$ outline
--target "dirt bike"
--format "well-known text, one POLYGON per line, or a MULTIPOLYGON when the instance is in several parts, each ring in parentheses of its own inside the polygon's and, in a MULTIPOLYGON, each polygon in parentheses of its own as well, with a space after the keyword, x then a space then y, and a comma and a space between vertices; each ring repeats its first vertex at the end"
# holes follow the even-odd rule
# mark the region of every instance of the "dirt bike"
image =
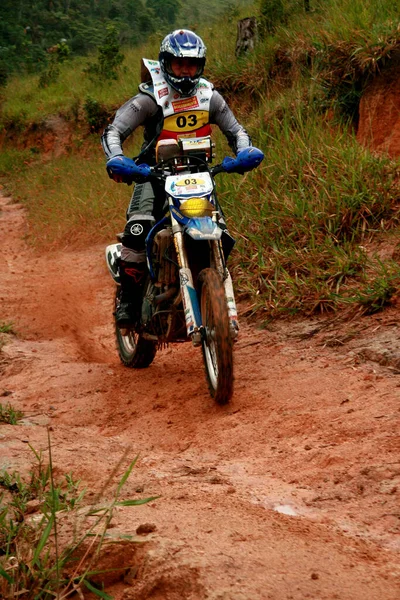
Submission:
MULTIPOLYGON (((144 289, 140 323, 128 329, 115 328, 118 352, 123 365, 135 368, 148 367, 154 359, 157 350, 171 343, 189 341, 195 346, 201 346, 210 394, 220 405, 229 402, 233 392, 233 344, 238 334, 238 318, 231 277, 225 262, 235 242, 228 232, 217 200, 214 178, 217 173, 244 173, 259 165, 265 155, 256 148, 250 147, 239 152, 236 158, 226 157, 221 164, 210 167, 213 154, 213 146, 210 137, 202 138, 184 138, 180 140, 163 140, 156 145, 156 166, 140 165, 125 157, 116 157, 108 161, 107 169, 127 182, 157 179, 165 183, 166 209, 163 217, 153 226, 146 239, 146 251, 149 274, 144 289)), ((118 262, 120 258, 121 243, 106 247, 106 261, 111 274, 117 286, 115 302, 118 309, 120 289, 118 262)))

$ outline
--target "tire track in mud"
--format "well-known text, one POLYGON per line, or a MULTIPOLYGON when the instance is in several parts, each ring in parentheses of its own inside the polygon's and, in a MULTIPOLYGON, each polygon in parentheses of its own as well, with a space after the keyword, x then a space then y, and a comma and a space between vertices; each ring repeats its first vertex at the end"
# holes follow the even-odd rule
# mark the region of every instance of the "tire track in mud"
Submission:
MULTIPOLYGON (((213 599, 240 600, 293 598, 394 599, 399 596, 399 507, 398 378, 385 367, 357 362, 309 338, 293 337, 293 325, 278 324, 265 331, 244 324, 235 351, 235 392, 231 405, 217 407, 208 394, 200 350, 186 343, 159 353, 150 369, 137 371, 123 368, 117 359, 112 324, 113 285, 103 264, 103 248, 98 246, 80 251, 36 255, 23 243, 24 217, 22 209, 3 198, 0 218, 2 257, 0 272, 3 321, 13 320, 19 336, 4 347, 0 364, 2 371, 1 391, 11 392, 6 399, 26 413, 24 425, 0 427, 1 466, 28 471, 32 457, 27 441, 36 449, 47 449, 46 425, 50 425, 55 465, 59 473, 72 471, 89 489, 88 501, 107 481, 123 455, 127 462, 139 453, 140 459, 126 485, 126 496, 161 495, 152 505, 117 510, 112 532, 116 540, 119 532, 135 535, 140 523, 154 526, 139 549, 117 541, 102 559, 105 567, 119 563, 128 557, 132 569, 123 580, 110 578, 107 589, 117 599, 213 599)), ((109 481, 106 494, 118 483, 120 472, 109 481)))

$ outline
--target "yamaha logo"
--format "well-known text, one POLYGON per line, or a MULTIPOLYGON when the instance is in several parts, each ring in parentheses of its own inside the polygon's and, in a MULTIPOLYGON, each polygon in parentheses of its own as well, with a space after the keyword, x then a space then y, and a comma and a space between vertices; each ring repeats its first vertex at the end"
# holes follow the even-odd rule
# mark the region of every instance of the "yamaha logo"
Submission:
POLYGON ((137 223, 133 225, 132 225, 130 229, 131 234, 136 236, 142 234, 143 232, 143 227, 141 224, 137 223))

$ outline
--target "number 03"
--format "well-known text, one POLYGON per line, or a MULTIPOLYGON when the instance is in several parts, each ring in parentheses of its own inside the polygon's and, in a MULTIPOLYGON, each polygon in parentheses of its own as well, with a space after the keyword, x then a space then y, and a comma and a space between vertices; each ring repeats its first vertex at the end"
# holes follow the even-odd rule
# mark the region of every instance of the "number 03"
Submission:
POLYGON ((196 115, 192 114, 187 117, 182 115, 178 117, 177 117, 176 121, 177 127, 181 128, 185 128, 188 124, 190 127, 194 127, 197 123, 197 119, 196 115))

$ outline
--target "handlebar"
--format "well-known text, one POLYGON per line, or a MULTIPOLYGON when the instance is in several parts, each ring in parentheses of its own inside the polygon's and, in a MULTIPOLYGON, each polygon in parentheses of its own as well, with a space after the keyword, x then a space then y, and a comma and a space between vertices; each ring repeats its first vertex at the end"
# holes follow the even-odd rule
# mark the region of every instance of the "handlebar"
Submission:
MULTIPOLYGON (((151 179, 165 179, 164 175, 157 171, 157 167, 151 167, 146 164, 137 164, 131 159, 122 155, 117 155, 107 161, 106 167, 109 177, 119 182, 124 182, 130 184, 134 181, 141 182, 151 179)), ((210 169, 211 176, 214 176, 221 172, 242 174, 255 168, 261 163, 264 157, 264 153, 260 150, 254 147, 250 146, 239 151, 235 158, 226 156, 220 164, 216 165, 210 169)))

